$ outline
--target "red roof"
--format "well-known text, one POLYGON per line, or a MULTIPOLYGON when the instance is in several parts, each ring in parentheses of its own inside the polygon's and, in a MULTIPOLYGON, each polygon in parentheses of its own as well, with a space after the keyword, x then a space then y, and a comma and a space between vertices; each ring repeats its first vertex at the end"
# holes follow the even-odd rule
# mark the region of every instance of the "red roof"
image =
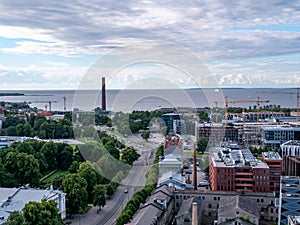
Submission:
POLYGON ((53 113, 51 112, 46 112, 44 111, 39 114, 42 116, 53 116, 53 113))

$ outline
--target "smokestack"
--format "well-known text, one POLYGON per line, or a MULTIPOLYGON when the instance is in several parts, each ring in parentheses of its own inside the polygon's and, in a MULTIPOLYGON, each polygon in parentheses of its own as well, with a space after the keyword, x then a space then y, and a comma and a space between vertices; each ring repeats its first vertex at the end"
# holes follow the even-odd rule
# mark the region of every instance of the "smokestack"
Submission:
POLYGON ((192 204, 192 225, 198 225, 197 220, 198 222, 197 208, 197 204, 198 203, 194 202, 192 204))
POLYGON ((105 77, 102 77, 102 111, 106 111, 106 96, 105 81, 105 77))
POLYGON ((197 190, 197 173, 196 158, 196 144, 194 144, 194 148, 193 159, 193 180, 194 190, 197 190))

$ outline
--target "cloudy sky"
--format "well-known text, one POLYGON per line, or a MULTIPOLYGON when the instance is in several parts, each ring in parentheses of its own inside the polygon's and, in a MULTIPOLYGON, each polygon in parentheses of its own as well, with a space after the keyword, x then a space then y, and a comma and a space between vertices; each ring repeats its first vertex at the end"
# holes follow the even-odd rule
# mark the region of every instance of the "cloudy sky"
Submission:
MULTIPOLYGON (((175 0, 159 1, 138 0, 130 1, 94 0, 88 1, 78 0, 68 1, 0 0, 0 89, 76 89, 89 68, 102 56, 111 54, 116 48, 124 48, 131 43, 147 41, 157 41, 171 43, 195 54, 205 62, 220 87, 293 87, 300 86, 300 1, 273 0, 263 1, 258 0, 246 1, 223 1, 219 0, 179 1, 175 0)), ((118 79, 111 79, 108 88, 122 88, 137 80, 147 77, 160 77, 180 83, 182 87, 194 87, 193 83, 183 73, 171 66, 154 62, 125 67, 119 72, 118 79)), ((169 57, 179 57, 174 54, 169 57)), ((112 61, 118 59, 111 57, 112 61)))

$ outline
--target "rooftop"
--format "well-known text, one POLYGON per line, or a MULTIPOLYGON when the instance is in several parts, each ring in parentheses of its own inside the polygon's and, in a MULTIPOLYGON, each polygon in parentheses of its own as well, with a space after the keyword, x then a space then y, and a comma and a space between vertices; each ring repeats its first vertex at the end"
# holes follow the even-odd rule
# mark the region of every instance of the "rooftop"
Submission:
POLYGON ((249 149, 236 150, 232 150, 228 148, 221 148, 216 152, 218 153, 213 153, 211 157, 212 157, 214 165, 214 166, 219 167, 225 167, 223 166, 229 167, 244 166, 248 166, 260 168, 269 168, 267 164, 259 161, 254 157, 249 149))
POLYGON ((290 140, 282 144, 282 146, 291 146, 289 145, 296 146, 300 146, 300 141, 296 140, 290 140))
POLYGON ((268 151, 270 152, 264 152, 262 153, 265 159, 270 160, 280 160, 282 159, 279 154, 280 153, 274 152, 268 151))
POLYGON ((295 127, 285 126, 274 125, 270 126, 263 126, 261 127, 263 131, 264 130, 272 131, 281 130, 291 130, 300 131, 300 127, 295 127))
POLYGON ((223 197, 220 199, 219 206, 218 214, 222 216, 232 217, 236 217, 236 210, 240 209, 254 216, 259 217, 259 210, 257 207, 257 203, 255 199, 240 196, 236 195, 238 196, 229 196, 223 197))
POLYGON ((58 196, 65 195, 62 191, 56 190, 51 189, 51 188, 43 190, 41 189, 32 189, 26 186, 25 187, 19 188, 0 188, 0 224, 4 223, 7 219, 10 214, 11 213, 15 211, 21 211, 25 205, 27 203, 31 201, 37 202, 41 202, 42 199, 51 200, 55 200, 58 196))

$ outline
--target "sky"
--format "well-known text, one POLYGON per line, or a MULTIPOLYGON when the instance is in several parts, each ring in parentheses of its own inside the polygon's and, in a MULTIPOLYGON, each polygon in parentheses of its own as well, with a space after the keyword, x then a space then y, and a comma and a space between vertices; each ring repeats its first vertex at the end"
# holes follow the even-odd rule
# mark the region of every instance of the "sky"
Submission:
MULTIPOLYGON (((273 0, 263 1, 257 0, 247 1, 225 0, 182 1, 174 0, 150 1, 146 0, 138 1, 93 0, 89 1, 77 0, 44 1, 22 0, 0 0, 0 90, 76 89, 89 69, 103 57, 112 55, 110 66, 120 59, 114 54, 115 50, 137 42, 147 45, 147 41, 153 41, 169 43, 197 55, 207 67, 216 81, 217 87, 300 87, 300 1, 273 0)), ((118 70, 114 73, 115 79, 110 79, 107 84, 107 88, 112 89, 126 88, 135 82, 153 77, 159 77, 185 88, 196 87, 188 76, 175 65, 167 65, 158 60, 154 62, 134 63, 118 70)), ((178 54, 169 54, 170 58, 179 58, 178 54)), ((138 53, 143 56, 144 50, 138 53)))

